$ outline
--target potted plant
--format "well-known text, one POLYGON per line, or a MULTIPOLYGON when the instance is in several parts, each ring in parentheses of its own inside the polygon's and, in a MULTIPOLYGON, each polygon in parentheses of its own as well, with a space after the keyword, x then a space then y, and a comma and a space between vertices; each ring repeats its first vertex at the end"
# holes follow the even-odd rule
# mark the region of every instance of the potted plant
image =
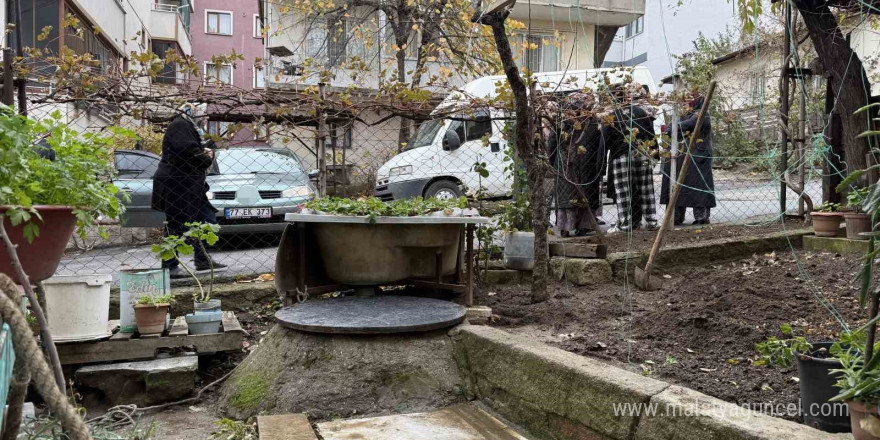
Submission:
POLYGON ((188 229, 182 236, 172 235, 163 237, 162 241, 152 246, 152 252, 163 261, 177 259, 180 265, 194 280, 197 288, 193 294, 193 313, 185 316, 189 329, 189 334, 198 334, 219 333, 222 319, 221 303, 219 299, 212 299, 214 276, 213 266, 210 272, 209 286, 207 292, 194 271, 179 258, 180 255, 190 255, 194 253, 194 248, 191 243, 201 246, 207 255, 206 245, 214 245, 218 240, 219 225, 200 222, 189 222, 185 224, 188 229))
POLYGON ((841 363, 833 357, 830 351, 832 343, 828 342, 809 343, 804 337, 794 336, 791 324, 784 324, 779 327, 784 339, 773 336, 756 345, 756 349, 761 355, 753 365, 769 365, 787 369, 797 365, 802 407, 803 424, 828 432, 850 432, 850 420, 847 411, 833 412, 824 411, 838 393, 834 386, 835 381, 829 372, 842 367, 841 363))
POLYGON ((837 237, 843 217, 839 204, 833 203, 824 203, 811 212, 811 216, 813 223, 814 232, 816 236, 825 237, 837 237))
POLYGON ((868 195, 868 188, 852 188, 847 196, 847 205, 853 211, 844 213, 847 234, 847 238, 852 239, 866 239, 868 238, 859 234, 866 232, 870 232, 872 228, 871 217, 864 212, 862 208, 868 195))
POLYGON ((173 294, 170 293, 165 295, 159 296, 144 295, 137 298, 137 302, 134 307, 135 311, 135 318, 137 323, 138 331, 141 335, 159 334, 164 331, 166 324, 166 319, 170 306, 174 301, 173 294))
POLYGON ((535 264, 534 245, 534 234, 531 230, 531 214, 527 197, 523 195, 514 199, 513 201, 502 205, 502 213, 498 220, 500 228, 503 232, 504 249, 503 254, 503 261, 506 268, 519 270, 532 270, 535 264))
MULTIPOLYGON (((118 189, 110 182, 114 173, 111 138, 93 133, 78 133, 62 120, 58 111, 38 122, 16 114, 8 107, 0 105, 0 178, 0 215, 10 239, 17 247, 17 253, 25 272, 32 282, 42 281, 53 274, 75 227, 84 239, 87 227, 94 226, 98 217, 117 218, 123 208, 118 197, 118 189)), ((15 278, 6 250, 0 246, 0 271, 15 278)))

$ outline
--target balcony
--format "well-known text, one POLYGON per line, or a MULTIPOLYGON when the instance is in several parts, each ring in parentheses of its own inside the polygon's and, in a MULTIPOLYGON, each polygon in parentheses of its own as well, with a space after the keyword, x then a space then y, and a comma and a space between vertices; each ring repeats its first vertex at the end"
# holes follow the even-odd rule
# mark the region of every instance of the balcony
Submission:
POLYGON ((530 2, 518 1, 514 7, 510 17, 522 21, 534 20, 543 21, 558 21, 562 20, 600 26, 621 26, 626 25, 645 13, 645 0, 534 0, 530 2))
POLYGON ((192 11, 192 5, 186 0, 181 0, 176 2, 171 0, 161 0, 153 3, 150 14, 150 26, 149 31, 152 38, 167 41, 173 41, 178 44, 183 55, 192 55, 192 45, 189 27, 189 18, 192 11))

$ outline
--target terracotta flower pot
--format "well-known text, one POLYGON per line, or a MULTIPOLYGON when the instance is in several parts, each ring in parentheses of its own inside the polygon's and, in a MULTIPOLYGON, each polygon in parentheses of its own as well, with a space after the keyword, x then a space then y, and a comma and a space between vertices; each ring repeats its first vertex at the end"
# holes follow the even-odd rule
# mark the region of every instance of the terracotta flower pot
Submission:
MULTIPOLYGON (((25 272, 29 277, 31 282, 35 283, 49 278, 53 275, 76 226, 76 218, 72 212, 73 207, 39 205, 34 207, 42 218, 42 222, 38 219, 34 220, 39 227, 39 236, 34 239, 32 243, 28 243, 23 234, 23 223, 13 227, 8 217, 4 216, 4 227, 12 242, 17 245, 17 253, 25 272)), ((17 277, 10 262, 10 258, 4 246, 0 246, 0 273, 6 274, 17 281, 17 277)), ((10 206, 0 206, 0 210, 4 215, 10 206)))
POLYGON ((851 427, 851 431, 855 440, 873 440, 880 439, 880 413, 878 413, 878 407, 874 406, 867 408, 861 403, 851 401, 846 403, 849 407, 851 427))
POLYGON ((135 319, 138 327, 138 331, 141 335, 150 334, 159 334, 164 331, 166 322, 166 316, 169 309, 169 304, 160 304, 155 306, 151 305, 134 305, 135 319))
POLYGON ((816 236, 825 237, 836 237, 839 231, 841 223, 843 219, 843 214, 838 212, 811 212, 814 232, 816 236))
POLYGON ((852 239, 866 240, 868 238, 858 235, 861 233, 871 231, 871 218, 868 214, 851 212, 844 215, 846 226, 847 238, 852 239))

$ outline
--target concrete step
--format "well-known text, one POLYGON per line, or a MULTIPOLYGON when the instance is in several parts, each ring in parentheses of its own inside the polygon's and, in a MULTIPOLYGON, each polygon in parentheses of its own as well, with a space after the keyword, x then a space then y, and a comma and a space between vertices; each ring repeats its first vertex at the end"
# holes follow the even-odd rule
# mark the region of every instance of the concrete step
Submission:
POLYGON ((318 424, 318 431, 324 440, 508 440, 527 440, 512 429, 491 415, 471 404, 462 404, 429 412, 358 419, 337 420, 318 424))
POLYGON ((75 378, 87 398, 95 397, 111 405, 132 404, 147 406, 181 399, 191 394, 195 386, 195 378, 198 367, 198 356, 190 355, 144 361, 115 363, 82 367, 76 371, 75 378), (97 390, 100 396, 92 396, 92 390, 97 390))
POLYGON ((318 440, 305 414, 283 414, 281 415, 261 415, 257 417, 257 423, 260 440, 318 440))

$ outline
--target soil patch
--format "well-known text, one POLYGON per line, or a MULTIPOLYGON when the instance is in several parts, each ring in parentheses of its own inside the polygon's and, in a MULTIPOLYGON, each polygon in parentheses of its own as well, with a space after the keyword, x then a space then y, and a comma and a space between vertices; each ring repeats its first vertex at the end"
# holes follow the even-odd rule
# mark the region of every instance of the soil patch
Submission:
MULTIPOLYGON (((735 237, 751 236, 802 229, 806 227, 802 219, 786 219, 784 224, 780 221, 764 224, 750 225, 714 224, 698 226, 686 225, 666 232, 663 243, 664 247, 672 247, 685 244, 692 245, 712 240, 735 237)), ((649 251, 658 232, 640 229, 627 233, 617 233, 605 235, 605 241, 609 253, 629 251, 649 251)), ((598 243, 596 236, 585 237, 561 238, 553 237, 552 240, 562 240, 569 242, 598 243)))
POLYGON ((498 319, 494 324, 514 333, 522 333, 571 352, 619 363, 628 369, 661 378, 736 404, 797 404, 799 396, 796 368, 785 369, 752 365, 759 356, 753 347, 770 336, 783 337, 778 328, 785 323, 792 323, 795 335, 805 335, 809 341, 828 341, 843 329, 822 302, 839 313, 850 327, 864 320, 858 306, 855 276, 861 265, 860 257, 798 251, 773 253, 722 264, 676 269, 659 275, 668 277, 663 290, 642 293, 633 286, 610 283, 590 288, 561 283, 552 284, 553 299, 540 304, 529 304, 529 286, 485 286, 478 292, 477 303, 491 306, 498 319))

